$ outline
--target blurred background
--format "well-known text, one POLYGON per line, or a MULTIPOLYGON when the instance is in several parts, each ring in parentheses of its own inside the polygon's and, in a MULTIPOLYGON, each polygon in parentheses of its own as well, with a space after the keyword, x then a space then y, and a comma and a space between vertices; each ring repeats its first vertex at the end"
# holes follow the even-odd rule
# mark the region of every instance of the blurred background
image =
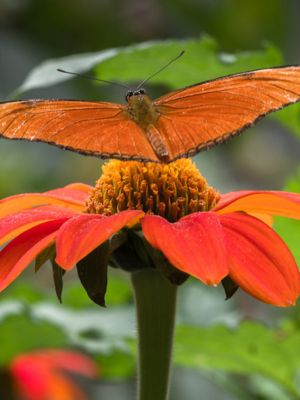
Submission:
MULTIPOLYGON (((296 0, 253 0, 249 1, 227 0, 63 0, 0 0, 0 99, 5 102, 35 66, 47 59, 129 45, 149 40, 199 38, 203 34, 211 36, 217 43, 219 52, 223 54, 247 54, 273 44, 282 55, 285 64, 300 64, 300 2, 296 0)), ((298 309, 280 310, 261 304, 240 291, 226 303, 221 289, 206 288, 198 282, 190 280, 181 290, 178 312, 179 330, 179 350, 185 349, 189 357, 178 356, 173 378, 171 400, 224 399, 297 399, 300 392, 299 379, 300 365, 293 350, 300 340, 298 309), (281 332, 291 334, 291 343, 285 344, 275 361, 271 356, 274 346, 274 337, 281 332), (213 362, 214 342, 224 347, 218 362, 213 362), (192 360, 191 343, 197 343, 199 338, 199 361, 192 360), (265 345, 264 350, 256 347, 261 337, 265 345), (281 370, 286 362, 291 367, 281 370), (235 343, 240 343, 240 352, 236 348, 235 343)), ((0 316, 4 329, 2 335, 10 350, 0 360, 4 366, 19 352, 45 346, 74 347, 88 353, 99 364, 101 379, 81 383, 89 393, 88 398, 132 399, 134 391, 134 359, 130 345, 135 333, 133 302, 128 280, 125 275, 112 272, 106 310, 99 309, 89 301, 72 273, 66 279, 63 306, 59 305, 52 293, 51 273, 46 268, 37 276, 30 270, 0 297, 0 316), (59 333, 64 340, 52 339, 57 334, 45 334, 36 346, 23 340, 23 348, 17 345, 19 338, 10 333, 17 327, 30 332, 26 337, 38 337, 46 329, 45 324, 53 324, 53 332, 59 333), (26 318, 20 322, 19 314, 26 312, 34 322, 34 329, 26 325, 26 318)), ((295 129, 291 130, 274 119, 267 118, 238 138, 195 157, 195 162, 212 185, 224 192, 239 189, 281 189, 289 185, 296 191, 300 187, 299 178, 300 140, 296 133, 300 125, 300 114, 296 112, 295 129)), ((1 197, 21 192, 43 191, 77 181, 93 184, 100 174, 101 162, 97 159, 67 152, 41 144, 14 142, 0 140, 0 189, 1 197)), ((23 94, 21 98, 55 98, 94 99, 123 102, 123 89, 95 85, 88 80, 74 79, 43 89, 36 89, 23 94)), ((278 229, 288 237, 295 238, 294 227, 278 221, 278 229)), ((169 90, 168 85, 153 85, 150 92, 157 96, 169 90)))

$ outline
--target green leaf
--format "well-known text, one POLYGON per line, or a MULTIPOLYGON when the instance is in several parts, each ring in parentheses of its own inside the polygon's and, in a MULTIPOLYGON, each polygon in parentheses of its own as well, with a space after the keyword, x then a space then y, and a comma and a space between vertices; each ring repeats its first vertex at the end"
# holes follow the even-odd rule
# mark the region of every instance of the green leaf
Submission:
POLYGON ((1 321, 0 334, 0 340, 2 344, 0 355, 0 366, 7 365, 14 356, 21 353, 41 348, 50 347, 59 348, 68 346, 68 341, 63 330, 52 324, 50 322, 33 320, 30 316, 23 312, 22 314, 15 315, 11 315, 1 321))
POLYGON ((108 240, 94 250, 85 257, 85 258, 78 262, 77 267, 78 275, 82 284, 91 300, 97 304, 101 306, 105 306, 105 298, 107 283, 107 273, 109 254, 110 250, 110 246, 108 240))
MULTIPOLYGON (((106 295, 106 303, 109 309, 113 306, 117 306, 125 304, 132 302, 132 292, 131 287, 127 278, 119 274, 114 273, 114 271, 110 271, 108 279, 108 285, 106 295)), ((69 306, 73 308, 78 308, 91 307, 92 305, 90 299, 86 293, 82 288, 79 283, 75 283, 71 285, 69 283, 64 289, 64 299, 63 303, 65 306, 69 306)))
POLYGON ((282 125, 291 130, 296 136, 300 137, 300 104, 298 103, 289 106, 283 110, 274 114, 270 114, 272 118, 279 121, 282 125))
POLYGON ((108 281, 108 286, 106 298, 107 305, 110 307, 113 306, 117 306, 127 304, 132 301, 133 296, 131 286, 129 282, 128 278, 118 275, 110 273, 108 281))
POLYGON ((133 307, 128 306, 124 307, 113 307, 109 309, 101 310, 90 302, 90 308, 72 310, 61 305, 55 304, 44 303, 37 305, 34 309, 34 315, 39 320, 46 320, 56 325, 64 330, 68 336, 71 343, 95 354, 112 354, 117 350, 128 352, 129 348, 128 339, 134 337, 134 312, 133 307))
POLYGON ((298 265, 300 266, 300 245, 299 247, 300 239, 300 221, 282 217, 276 217, 275 220, 274 228, 280 236, 286 243, 293 254, 296 260, 298 265))
MULTIPOLYGON (((300 266, 300 248, 299 244, 300 238, 300 221, 288 218, 280 217, 275 218, 274 228, 280 236, 287 244, 289 248, 293 254, 299 266, 300 266)), ((300 168, 296 175, 292 178, 289 181, 285 187, 284 190, 297 193, 300 193, 300 168)))
POLYGON ((32 285, 25 282, 19 281, 8 287, 5 291, 1 293, 1 301, 10 300, 19 300, 23 302, 29 303, 29 304, 44 300, 45 296, 44 292, 40 289, 32 286, 32 285))
POLYGON ((178 365, 203 369, 218 369, 230 372, 244 374, 258 374, 274 381, 294 396, 298 396, 300 392, 295 383, 297 374, 300 367, 300 335, 299 331, 289 331, 282 329, 272 330, 258 323, 244 322, 235 331, 222 326, 216 326, 208 328, 198 328, 190 326, 181 326, 177 327, 175 361, 178 365))
POLYGON ((235 304, 235 297, 229 301, 224 301, 225 299, 223 288, 219 285, 218 287, 214 288, 202 285, 195 278, 191 278, 179 289, 180 299, 177 314, 180 322, 187 325, 202 326, 200 327, 223 324, 229 327, 237 327, 242 317, 240 311, 235 304))
POLYGON ((100 79, 130 82, 142 81, 179 54, 183 49, 187 52, 173 65, 151 79, 151 83, 162 83, 174 88, 195 83, 220 76, 242 71, 278 65, 282 64, 282 58, 279 51, 273 45, 267 45, 261 50, 236 54, 230 54, 220 53, 216 41, 207 35, 199 39, 154 41, 146 42, 130 46, 110 49, 98 52, 72 55, 61 58, 47 60, 32 70, 23 83, 16 91, 19 94, 29 90, 53 85, 71 78, 71 76, 55 71, 59 68, 78 73, 82 73, 90 70, 98 64, 96 71, 100 79))
POLYGON ((132 47, 132 52, 120 51, 115 57, 106 60, 97 67, 96 71, 99 78, 110 80, 118 80, 122 82, 140 82, 152 74, 185 49, 185 54, 172 65, 165 70, 153 77, 149 83, 154 84, 164 84, 171 88, 178 88, 221 76, 244 71, 273 66, 277 66, 282 64, 282 58, 280 53, 273 45, 266 45, 264 49, 250 52, 250 51, 233 54, 225 54, 220 52, 217 42, 212 38, 208 36, 204 36, 199 39, 157 41, 157 42, 148 43, 144 46, 132 47))
POLYGON ((127 352, 118 350, 116 350, 110 354, 103 354, 98 356, 97 359, 98 363, 100 366, 101 373, 101 377, 105 379, 109 379, 125 378, 132 377, 135 371, 136 366, 136 362, 135 358, 131 352, 127 352))
POLYGON ((63 305, 77 309, 85 308, 87 307, 91 307, 93 304, 90 299, 85 290, 82 289, 82 285, 77 281, 77 282, 72 284, 71 281, 64 289, 64 298, 63 305))
POLYGON ((92 53, 85 53, 76 55, 72 55, 60 58, 46 60, 32 70, 28 75, 20 87, 16 89, 16 90, 12 96, 14 97, 20 94, 33 89, 50 86, 71 79, 71 76, 57 71, 58 68, 78 73, 81 73, 90 70, 92 67, 106 59, 116 55, 119 49, 109 49, 100 52, 92 53))
POLYGON ((295 176, 290 178, 285 186, 285 190, 293 192, 300 193, 300 167, 295 175, 295 176))

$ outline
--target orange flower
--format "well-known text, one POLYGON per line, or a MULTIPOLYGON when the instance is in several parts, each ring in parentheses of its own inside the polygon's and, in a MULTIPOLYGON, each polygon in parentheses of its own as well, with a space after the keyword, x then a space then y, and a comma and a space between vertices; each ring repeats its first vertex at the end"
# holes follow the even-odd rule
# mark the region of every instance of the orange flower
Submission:
POLYGON ((9 369, 13 379, 14 386, 23 400, 45 400, 49 399, 62 400, 85 400, 87 398, 76 383, 70 377, 70 373, 80 374, 90 378, 95 378, 97 375, 97 369, 94 363, 87 357, 75 352, 58 350, 43 350, 26 354, 22 354, 14 358, 10 364, 9 369))
MULTIPOLYGON (((278 306, 294 305, 300 291, 300 275, 295 261, 288 247, 271 227, 272 216, 277 215, 300 219, 300 195, 286 192, 274 191, 240 191, 221 195, 211 188, 189 160, 182 159, 168 165, 147 163, 111 161, 104 166, 104 171, 95 188, 79 183, 40 194, 26 194, 14 196, 2 200, 0 207, 0 244, 10 241, 0 254, 0 291, 6 287, 47 247, 56 243, 56 263, 65 270, 70 269, 101 245, 109 240, 107 260, 115 254, 121 246, 126 247, 127 239, 112 244, 119 230, 139 235, 142 230, 146 252, 159 250, 172 266, 186 274, 194 276, 207 285, 218 285, 225 277, 229 277, 240 287, 259 300, 278 306)), ((121 260, 126 264, 123 250, 121 260)))

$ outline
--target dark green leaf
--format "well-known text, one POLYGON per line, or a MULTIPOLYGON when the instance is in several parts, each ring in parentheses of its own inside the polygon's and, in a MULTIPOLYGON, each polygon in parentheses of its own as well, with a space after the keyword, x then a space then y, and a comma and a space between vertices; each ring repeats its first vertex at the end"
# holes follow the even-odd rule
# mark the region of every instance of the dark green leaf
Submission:
POLYGON ((109 240, 110 248, 110 253, 114 252, 116 250, 122 245, 126 242, 127 238, 127 231, 123 231, 125 230, 115 233, 109 240))
POLYGON ((226 300, 230 299, 235 293, 238 290, 239 286, 228 276, 227 275, 221 282, 225 292, 226 296, 226 300))
POLYGON ((65 274, 65 270, 63 270, 53 259, 52 262, 52 269, 54 282, 55 290, 57 296, 61 304, 62 300, 63 282, 63 275, 65 274))
POLYGON ((35 272, 39 272, 38 271, 48 260, 50 260, 54 259, 55 255, 56 247, 55 249, 55 244, 52 244, 44 249, 36 258, 35 263, 35 272))
POLYGON ((127 238, 126 242, 117 248, 112 254, 110 258, 110 262, 112 266, 122 269, 126 271, 132 271, 149 267, 153 267, 153 264, 146 250, 144 240, 142 236, 139 236, 138 232, 134 232, 130 230, 127 233, 127 238))
POLYGON ((15 396, 15 385, 13 381, 12 375, 9 370, 8 368, 0 368, 0 399, 7 400, 18 400, 15 396))
POLYGON ((105 298, 107 283, 107 272, 109 255, 110 249, 109 243, 110 242, 106 241, 89 254, 77 264, 78 275, 82 284, 91 300, 92 300, 97 304, 101 306, 105 306, 105 298))

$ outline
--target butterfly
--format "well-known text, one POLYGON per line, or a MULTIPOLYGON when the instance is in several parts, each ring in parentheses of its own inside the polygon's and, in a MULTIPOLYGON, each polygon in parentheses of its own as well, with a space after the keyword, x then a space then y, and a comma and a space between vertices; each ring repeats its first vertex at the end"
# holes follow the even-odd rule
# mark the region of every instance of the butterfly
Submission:
POLYGON ((223 77, 189 86, 169 93, 153 101, 140 86, 134 91, 129 90, 126 95, 126 104, 73 100, 31 100, 7 102, 0 103, 0 136, 4 138, 34 141, 39 141, 84 154, 97 156, 101 158, 115 158, 123 160, 133 160, 159 162, 170 162, 182 157, 188 157, 222 142, 239 133, 270 112, 275 111, 300 100, 300 66, 288 66, 246 72, 223 77))

